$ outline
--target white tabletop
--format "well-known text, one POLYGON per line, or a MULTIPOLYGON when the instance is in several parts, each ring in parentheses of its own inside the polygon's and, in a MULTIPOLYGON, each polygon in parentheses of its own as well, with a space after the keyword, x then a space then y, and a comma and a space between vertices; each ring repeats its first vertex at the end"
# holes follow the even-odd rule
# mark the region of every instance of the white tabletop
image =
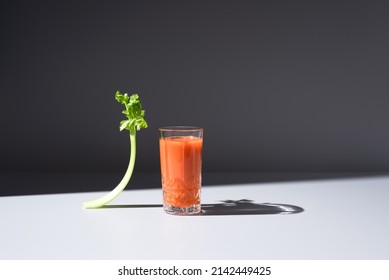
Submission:
POLYGON ((0 259, 389 259, 389 176, 350 179, 318 180, 271 183, 258 183, 206 186, 202 190, 203 214, 198 216, 173 216, 164 213, 161 206, 161 189, 127 190, 107 208, 88 210, 82 208, 82 202, 101 196, 101 192, 87 193, 41 195, 0 197, 0 259))

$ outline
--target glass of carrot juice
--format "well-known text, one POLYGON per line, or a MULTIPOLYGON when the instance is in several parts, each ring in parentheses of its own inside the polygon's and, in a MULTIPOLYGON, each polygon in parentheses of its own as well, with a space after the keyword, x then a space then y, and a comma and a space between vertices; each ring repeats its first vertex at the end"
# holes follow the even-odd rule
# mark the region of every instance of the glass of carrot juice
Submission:
POLYGON ((187 126, 171 126, 160 128, 159 131, 160 158, 162 188, 163 192, 163 207, 165 212, 169 214, 180 215, 200 214, 201 208, 200 198, 201 192, 201 178, 202 158, 203 132, 202 128, 187 126))

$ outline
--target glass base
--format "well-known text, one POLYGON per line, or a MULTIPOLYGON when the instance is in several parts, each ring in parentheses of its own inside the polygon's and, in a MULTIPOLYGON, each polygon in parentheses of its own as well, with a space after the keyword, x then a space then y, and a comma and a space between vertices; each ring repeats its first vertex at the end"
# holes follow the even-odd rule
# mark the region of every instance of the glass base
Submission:
POLYGON ((192 205, 188 207, 181 207, 171 206, 164 204, 164 207, 163 205, 164 210, 167 214, 176 215, 192 215, 199 214, 201 211, 201 204, 198 204, 192 205))

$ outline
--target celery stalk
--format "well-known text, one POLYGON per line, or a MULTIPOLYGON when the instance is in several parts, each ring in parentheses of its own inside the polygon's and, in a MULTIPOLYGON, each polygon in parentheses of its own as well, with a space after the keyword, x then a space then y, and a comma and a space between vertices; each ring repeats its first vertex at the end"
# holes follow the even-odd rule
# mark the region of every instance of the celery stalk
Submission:
POLYGON ((130 133, 130 146, 131 148, 129 164, 126 172, 124 176, 118 185, 111 191, 107 194, 97 199, 85 202, 83 204, 85 208, 98 208, 110 202, 120 195, 120 194, 125 188, 129 182, 131 178, 134 168, 135 164, 136 152, 136 135, 131 135, 130 133))
POLYGON ((130 138, 130 158, 128 167, 126 172, 124 176, 120 182, 112 191, 105 195, 96 199, 82 203, 85 208, 98 208, 110 202, 116 198, 125 188, 131 179, 135 164, 136 154, 136 132, 143 128, 147 128, 148 125, 144 118, 144 111, 141 104, 137 94, 133 94, 130 98, 127 94, 122 95, 118 90, 115 97, 117 101, 125 105, 126 109, 122 113, 126 115, 127 119, 120 122, 120 130, 129 130, 130 138))

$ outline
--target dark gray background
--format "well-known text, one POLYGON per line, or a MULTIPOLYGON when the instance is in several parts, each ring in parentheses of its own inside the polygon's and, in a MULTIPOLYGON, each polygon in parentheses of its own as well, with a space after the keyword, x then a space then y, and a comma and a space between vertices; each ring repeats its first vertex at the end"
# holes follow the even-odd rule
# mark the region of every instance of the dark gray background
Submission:
POLYGON ((59 1, 2 1, 1 7, 0 146, 0 171, 123 171, 127 165, 129 150, 129 136, 118 130, 122 107, 114 99, 115 90, 140 93, 150 128, 138 132, 138 154, 136 170, 158 172, 158 127, 168 125, 197 125, 205 128, 203 170, 211 171, 389 171, 389 54, 389 2, 381 1, 102 1, 93 2, 59 1))

